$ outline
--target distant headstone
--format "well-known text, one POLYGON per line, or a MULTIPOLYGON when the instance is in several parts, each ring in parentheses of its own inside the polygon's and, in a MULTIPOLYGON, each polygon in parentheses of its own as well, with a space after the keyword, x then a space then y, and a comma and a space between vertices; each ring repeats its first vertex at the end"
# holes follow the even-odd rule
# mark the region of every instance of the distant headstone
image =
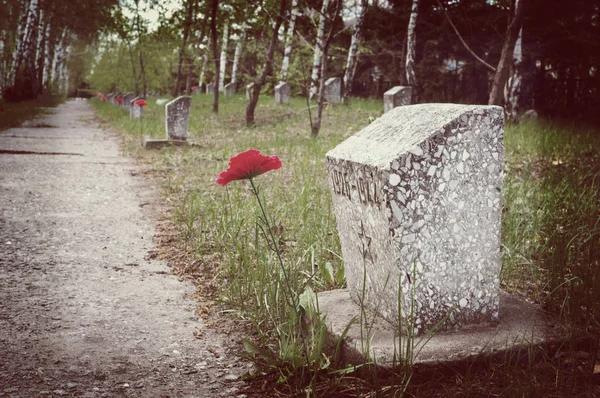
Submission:
POLYGON ((131 101, 131 106, 130 117, 133 119, 141 119, 143 114, 143 107, 139 106, 134 103, 137 99, 141 99, 138 97, 131 101))
POLYGON ((325 85, 325 99, 330 103, 335 104, 339 104, 341 101, 341 78, 337 77, 333 77, 326 80, 325 85))
POLYGON ((394 108, 411 104, 412 88, 411 86, 396 86, 389 90, 384 93, 384 114, 394 108))
POLYGON ((123 101, 122 106, 128 111, 130 110, 131 106, 131 100, 135 98, 137 96, 133 93, 127 93, 122 96, 123 101))
POLYGON ((134 114, 133 116, 135 106, 134 102, 141 98, 138 96, 136 96, 130 100, 129 103, 129 110, 130 118, 134 118, 134 114))
POLYGON ((246 85, 246 96, 247 100, 250 100, 252 93, 252 91, 254 87, 254 83, 248 83, 250 84, 246 85))
POLYGON ((185 141, 187 138, 188 122, 191 103, 191 97, 187 96, 182 96, 177 98, 165 105, 167 138, 170 140, 178 140, 185 141))
POLYGON ((520 118, 520 121, 533 121, 538 119, 539 117, 538 113, 533 109, 529 109, 522 114, 520 118))
POLYGON ((225 97, 230 97, 234 95, 236 91, 236 83, 232 83, 230 82, 224 86, 224 91, 225 97))
POLYGON ((215 90, 215 86, 214 83, 209 83, 206 87, 206 94, 210 94, 214 95, 215 90))
POLYGON ((202 85, 197 85, 199 86, 194 86, 192 90, 192 94, 197 95, 197 94, 201 94, 202 92, 202 85))
POLYGON ((444 104, 423 104, 395 108, 327 153, 326 161, 349 291, 355 300, 362 300, 369 309, 376 310, 386 319, 398 326, 399 302, 402 325, 413 324, 416 334, 434 327, 451 312, 442 329, 453 329, 473 324, 497 321, 499 306, 500 236, 501 231, 502 181, 504 159, 503 146, 503 111, 501 107, 491 106, 444 104))
POLYGON ((291 92, 289 84, 286 82, 280 82, 279 84, 275 86, 275 102, 278 104, 289 104, 291 92))
POLYGON ((170 100, 166 99, 156 99, 156 103, 157 105, 161 105, 165 104, 170 100))

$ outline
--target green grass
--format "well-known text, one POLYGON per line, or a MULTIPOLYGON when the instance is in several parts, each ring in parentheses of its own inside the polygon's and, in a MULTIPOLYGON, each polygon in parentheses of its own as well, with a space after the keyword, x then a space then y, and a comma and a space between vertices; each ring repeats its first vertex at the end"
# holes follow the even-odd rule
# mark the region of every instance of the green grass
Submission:
POLYGON ((46 98, 46 99, 17 102, 10 102, 0 99, 0 112, 0 131, 15 127, 17 127, 26 121, 34 118, 38 115, 43 114, 45 110, 39 108, 44 107, 55 107, 65 100, 61 98, 46 98))
MULTIPOLYGON (((310 369, 335 369, 323 355, 324 346, 322 324, 304 301, 301 330, 295 327, 298 321, 284 298, 284 287, 276 256, 263 238, 265 233, 257 222, 258 208, 246 181, 231 183, 225 189, 215 183, 216 176, 226 168, 230 157, 251 147, 281 158, 284 167, 256 178, 269 212, 296 295, 310 297, 310 293, 343 286, 343 267, 324 163, 326 151, 367 125, 369 118, 382 115, 382 101, 354 100, 347 106, 333 106, 326 110, 320 137, 311 138, 305 100, 295 99, 287 106, 276 106, 272 97, 261 96, 256 112, 257 127, 247 128, 244 122, 246 97, 222 98, 218 116, 211 112, 212 96, 193 96, 190 120, 190 139, 200 145, 193 148, 168 148, 158 152, 148 152, 140 148, 140 121, 130 121, 124 111, 94 99, 99 115, 125 134, 126 150, 149 161, 163 178, 165 199, 174 205, 173 219, 178 227, 182 244, 196 257, 201 269, 218 269, 219 300, 254 327, 254 340, 246 346, 266 368, 276 369, 277 381, 285 381, 293 393, 308 385, 316 391, 323 381, 312 372, 303 373, 307 359, 310 369), (300 351, 301 341, 308 342, 308 360, 300 351)), ((576 326, 598 330, 600 315, 600 134, 590 129, 540 121, 505 127, 506 162, 502 232, 502 259, 501 282, 504 287, 538 302, 559 315, 567 334, 576 326)), ((510 357, 510 370, 500 382, 496 376, 502 361, 487 364, 487 372, 461 372, 463 386, 468 386, 468 395, 476 396, 486 389, 510 396, 553 391, 560 395, 561 389, 551 386, 549 374, 575 381, 577 369, 568 374, 553 357, 544 358, 542 368, 512 364, 510 357), (504 390, 498 383, 510 383, 504 390)), ((143 134, 158 138, 164 137, 164 106, 157 106, 152 99, 144 113, 143 134)), ((415 394, 424 389, 428 395, 432 391, 416 372, 406 393, 415 394)), ((348 379, 358 391, 367 388, 357 379, 340 377, 328 382, 328 386, 348 386, 348 379)), ((384 397, 400 379, 399 389, 406 387, 405 374, 387 381, 388 386, 379 390, 384 397)), ((453 394, 458 390, 451 384, 434 387, 453 394)))

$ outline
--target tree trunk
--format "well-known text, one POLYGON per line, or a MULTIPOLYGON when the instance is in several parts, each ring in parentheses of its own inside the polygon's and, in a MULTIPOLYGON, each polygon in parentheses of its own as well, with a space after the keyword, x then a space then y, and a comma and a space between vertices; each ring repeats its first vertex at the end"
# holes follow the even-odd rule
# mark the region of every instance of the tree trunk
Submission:
POLYGON ((185 54, 190 30, 192 23, 192 11, 193 9, 192 4, 192 0, 186 0, 186 19, 184 23, 185 24, 183 34, 182 43, 179 52, 178 68, 177 73, 175 86, 173 92, 173 97, 177 97, 180 92, 180 83, 182 76, 182 70, 183 62, 185 54))
POLYGON ((215 72, 214 81, 215 85, 213 101, 213 112, 218 114, 219 102, 219 90, 217 89, 218 79, 220 72, 220 62, 218 57, 217 42, 217 37, 216 22, 218 5, 219 1, 217 0, 212 0, 211 19, 211 23, 210 27, 211 33, 211 44, 213 57, 215 65, 215 72))
POLYGON ((287 4, 287 0, 280 0, 280 6, 278 15, 275 24, 269 46, 264 66, 258 81, 256 81, 251 92, 251 97, 246 109, 246 125, 250 127, 255 124, 254 112, 259 98, 261 88, 265 84, 267 76, 270 74, 273 68, 273 63, 274 53, 277 42, 279 30, 283 22, 284 17, 287 4))
POLYGON ((280 81, 286 81, 289 69, 290 55, 291 55, 293 39, 297 9, 298 5, 298 0, 293 0, 292 2, 290 20, 286 36, 285 42, 284 55, 282 63, 280 81))
POLYGON ((187 60, 188 64, 188 70, 186 76, 185 96, 186 95, 190 95, 192 94, 191 89, 192 86, 193 72, 195 68, 194 61, 194 60, 190 58, 187 60))
POLYGON ((319 82, 319 74, 321 70, 321 66, 323 47, 323 39, 325 26, 325 22, 327 11, 329 4, 329 0, 324 0, 319 17, 319 22, 315 46, 314 51, 313 64, 311 78, 310 94, 309 95, 312 99, 317 93, 317 85, 319 82))
POLYGON ((407 47, 405 68, 407 84, 412 87, 412 92, 413 102, 416 102, 417 96, 417 80, 415 70, 415 59, 416 37, 415 31, 418 13, 418 0, 413 0, 407 32, 407 47))
POLYGON ((198 86, 201 87, 203 86, 207 62, 208 58, 206 54, 204 54, 202 58, 202 64, 201 73, 200 73, 198 86))
POLYGON ((222 93, 224 90, 224 86, 225 76, 227 64, 227 53, 229 30, 229 22, 227 21, 224 27, 222 43, 220 59, 220 69, 218 89, 222 93))
MULTIPOLYGON (((509 78, 504 92, 505 98, 505 112, 507 119, 516 122, 518 119, 519 106, 522 82, 523 57, 522 52, 522 38, 523 28, 521 27, 514 47, 510 78, 509 78)), ((515 7, 518 7, 519 0, 516 0, 515 7)))
POLYGON ((16 57, 14 81, 10 90, 9 98, 15 100, 31 99, 35 97, 36 77, 35 72, 39 14, 39 0, 31 0, 27 11, 26 24, 23 34, 22 42, 20 44, 16 57))
POLYGON ((237 73, 242 50, 246 35, 246 34, 245 30, 241 35, 236 44, 232 69, 231 82, 232 83, 236 84, 237 82, 237 73))
POLYGON ((311 123, 311 137, 317 137, 320 131, 321 124, 324 105, 325 90, 324 89, 327 65, 328 50, 333 36, 334 22, 338 16, 341 9, 343 0, 336 0, 335 9, 333 16, 331 19, 331 25, 327 35, 323 44, 323 48, 320 78, 319 81, 319 88, 318 99, 317 114, 313 123, 311 123))
POLYGON ((511 60, 517 38, 522 25, 524 16, 523 7, 524 0, 521 0, 515 3, 515 9, 512 17, 507 29, 501 55, 496 70, 488 102, 489 105, 497 105, 501 106, 503 101, 503 90, 508 78, 511 60))
POLYGON ((346 103, 351 93, 356 63, 357 53, 361 37, 361 31, 368 6, 368 0, 362 0, 360 7, 361 7, 354 31, 351 39, 351 43, 348 54, 345 72, 343 80, 343 102, 346 103))

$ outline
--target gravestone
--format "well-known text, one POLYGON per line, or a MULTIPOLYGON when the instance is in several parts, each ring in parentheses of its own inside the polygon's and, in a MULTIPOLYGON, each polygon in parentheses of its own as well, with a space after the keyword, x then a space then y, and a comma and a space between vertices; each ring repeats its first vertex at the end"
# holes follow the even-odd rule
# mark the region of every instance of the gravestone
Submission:
POLYGON ((135 99, 131 101, 131 106, 130 117, 133 119, 141 119, 142 117, 143 111, 143 107, 139 106, 134 103, 137 100, 141 98, 137 97, 135 99))
POLYGON ((250 100, 252 93, 252 91, 254 87, 254 83, 248 83, 250 84, 246 85, 246 96, 247 100, 250 100))
POLYGON ((185 141, 187 137, 188 122, 191 103, 191 97, 187 96, 181 96, 166 104, 165 106, 167 139, 172 140, 185 141))
POLYGON ((330 103, 335 104, 339 104, 341 101, 341 78, 337 77, 327 79, 324 89, 325 91, 325 99, 330 103))
POLYGON ((138 96, 136 96, 129 101, 129 106, 128 106, 130 118, 134 118, 134 114, 133 116, 135 106, 134 102, 141 98, 138 96))
POLYGON ((396 86, 389 90, 384 93, 384 114, 394 108, 411 104, 412 87, 408 86, 396 86))
POLYGON ((122 96, 123 101, 122 106, 128 111, 130 110, 131 106, 131 100, 135 98, 137 96, 133 93, 127 93, 122 96))
POLYGON ((289 84, 285 82, 280 82, 279 84, 275 86, 275 102, 278 104, 289 104, 291 92, 289 84))
POLYGON ((395 108, 327 153, 326 162, 349 291, 355 301, 363 300, 368 309, 375 310, 394 325, 413 323, 416 334, 430 329, 450 313, 442 329, 458 329, 467 325, 497 321, 499 308, 500 222, 502 204, 503 148, 503 111, 501 107, 491 106, 444 104, 423 104, 395 108))
POLYGON ((224 91, 225 97, 230 97, 234 95, 236 91, 236 83, 232 83, 230 82, 224 86, 224 91))
POLYGON ((199 86, 195 86, 192 91, 192 94, 197 95, 197 94, 201 94, 202 92, 202 85, 197 85, 199 86))
POLYGON ((214 83, 209 83, 206 87, 206 94, 210 94, 214 95, 215 87, 214 83))

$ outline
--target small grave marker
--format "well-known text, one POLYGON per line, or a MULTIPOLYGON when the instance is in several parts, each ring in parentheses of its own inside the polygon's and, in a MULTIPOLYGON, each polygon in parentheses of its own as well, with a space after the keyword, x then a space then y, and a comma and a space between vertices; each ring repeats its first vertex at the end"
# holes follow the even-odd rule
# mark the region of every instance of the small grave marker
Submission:
POLYGON ((143 111, 143 107, 137 105, 136 106, 135 101, 141 98, 137 97, 131 101, 131 106, 130 117, 133 119, 141 119, 142 117, 143 111))
POLYGON ((191 97, 187 96, 181 96, 166 104, 165 106, 167 139, 172 140, 185 141, 187 138, 188 123, 191 104, 191 97))
POLYGON ((335 104, 339 104, 341 101, 341 78, 337 77, 333 77, 326 80, 324 89, 325 91, 325 99, 330 103, 335 104))
POLYGON ((394 108, 401 106, 410 105, 411 103, 412 87, 408 86, 396 86, 389 90, 384 93, 384 114, 394 108))
POLYGON ((278 104, 289 104, 290 100, 291 92, 289 84, 286 82, 280 82, 279 84, 275 86, 275 102, 278 104))
POLYGON ((399 324, 399 313, 404 325, 413 321, 416 334, 430 329, 452 312, 442 328, 451 329, 473 324, 497 321, 499 308, 500 222, 502 203, 503 149, 503 108, 492 106, 441 104, 424 104, 395 108, 327 153, 326 161, 349 291, 354 300, 360 300, 364 290, 364 303, 367 308, 378 311, 383 317, 395 325, 399 324))
POLYGON ((213 95, 214 95, 215 90, 215 86, 214 83, 209 83, 206 87, 206 94, 213 95))

